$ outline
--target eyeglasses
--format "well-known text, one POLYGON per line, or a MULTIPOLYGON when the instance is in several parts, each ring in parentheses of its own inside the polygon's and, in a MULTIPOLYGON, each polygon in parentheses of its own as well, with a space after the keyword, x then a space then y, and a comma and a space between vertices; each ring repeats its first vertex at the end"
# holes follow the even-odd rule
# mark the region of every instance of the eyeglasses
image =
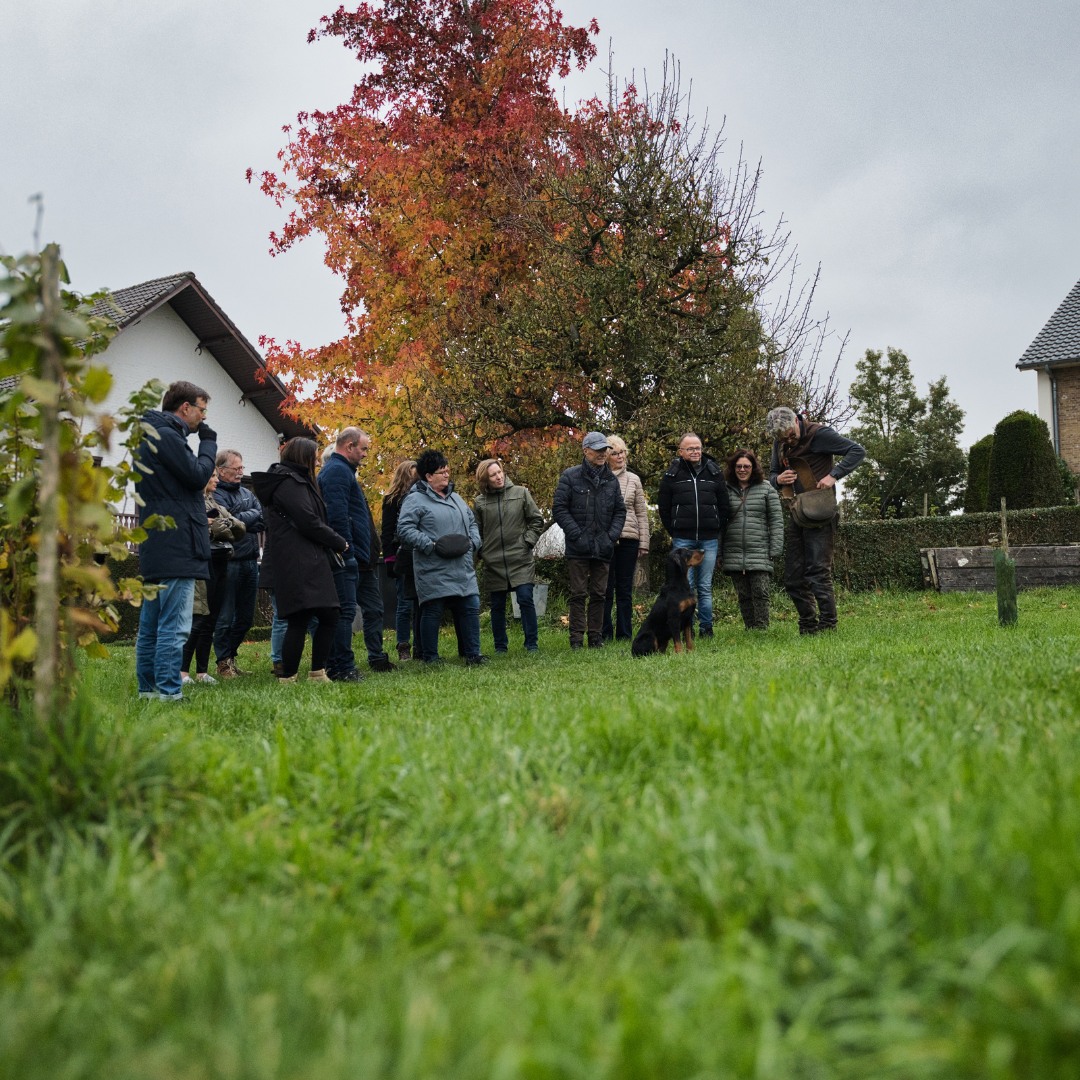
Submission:
POLYGON ((207 411, 207 406, 199 406, 194 403, 188 402, 187 404, 192 408, 200 411, 205 418, 207 411))
POLYGON ((738 471, 747 470, 752 470, 752 465, 748 464, 736 464, 734 468, 738 471))

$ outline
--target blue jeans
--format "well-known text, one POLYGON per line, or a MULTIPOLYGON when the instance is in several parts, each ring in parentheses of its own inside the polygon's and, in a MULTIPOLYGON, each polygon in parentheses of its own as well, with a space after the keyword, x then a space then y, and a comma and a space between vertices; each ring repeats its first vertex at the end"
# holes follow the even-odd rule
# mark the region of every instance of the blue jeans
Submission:
MULTIPOLYGON (((538 646, 538 628, 537 617, 533 600, 533 584, 518 585, 514 590, 516 594, 521 615, 521 621, 524 634, 524 645, 527 650, 536 650, 538 646)), ((508 640, 506 614, 507 591, 491 591, 491 623, 496 651, 504 652, 508 650, 508 640)))
POLYGON ((413 631, 418 634, 418 619, 415 627, 413 623, 413 611, 418 608, 417 600, 405 598, 405 578, 396 576, 395 583, 397 600, 396 613, 396 640, 398 644, 408 645, 413 631))
MULTIPOLYGON (((363 634, 367 651, 369 665, 389 660, 384 648, 383 629, 385 610, 377 572, 369 568, 360 568, 356 588, 356 605, 363 615, 363 634)), ((351 621, 348 629, 351 636, 351 621)))
POLYGON ((214 650, 218 661, 231 658, 237 655, 238 651, 253 623, 256 607, 258 584, 258 564, 256 559, 233 560, 227 563, 227 583, 225 596, 214 634, 214 650))
POLYGON ((141 606, 139 628, 136 645, 136 667, 139 695, 157 694, 162 701, 182 699, 181 669, 183 649, 191 630, 195 582, 194 578, 173 578, 160 581, 161 589, 153 599, 144 599, 141 606))
MULTIPOLYGON (((270 656, 272 664, 280 664, 282 660, 282 651, 285 635, 288 628, 288 619, 279 617, 277 609, 276 597, 272 592, 271 596, 273 611, 273 617, 271 635, 271 645, 270 656)), ((312 617, 307 629, 308 634, 313 635, 318 625, 318 620, 312 617)))
POLYGON ((675 538, 672 545, 674 549, 684 549, 699 550, 704 553, 703 561, 696 566, 689 568, 689 583, 697 594, 697 615, 699 626, 699 632, 712 632, 712 578, 717 557, 719 544, 718 540, 695 541, 675 538))
POLYGON ((356 666, 355 658, 352 648, 352 628, 357 606, 357 586, 359 575, 356 560, 346 560, 344 567, 334 571, 334 580, 340 605, 340 616, 326 664, 326 671, 329 676, 344 674, 355 670, 356 666))
POLYGON ((479 623, 479 594, 474 594, 467 596, 451 596, 435 598, 421 604, 419 633, 425 662, 431 663, 439 660, 438 639, 444 607, 449 607, 458 615, 458 627, 465 656, 469 658, 480 656, 479 623))

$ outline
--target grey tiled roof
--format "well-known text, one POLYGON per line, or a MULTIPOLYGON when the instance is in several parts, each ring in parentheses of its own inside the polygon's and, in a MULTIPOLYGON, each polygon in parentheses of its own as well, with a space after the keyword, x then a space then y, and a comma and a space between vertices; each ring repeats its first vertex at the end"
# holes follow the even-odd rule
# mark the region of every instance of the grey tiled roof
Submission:
POLYGON ((105 316, 115 321, 120 328, 127 326, 143 313, 174 292, 182 285, 195 277, 192 271, 148 281, 126 288, 116 290, 111 293, 113 303, 122 311, 122 315, 118 314, 113 307, 103 301, 97 301, 94 306, 94 314, 105 316))
POLYGON ((1020 369, 1065 362, 1080 362, 1080 282, 1078 282, 1024 353, 1017 365, 1020 369))

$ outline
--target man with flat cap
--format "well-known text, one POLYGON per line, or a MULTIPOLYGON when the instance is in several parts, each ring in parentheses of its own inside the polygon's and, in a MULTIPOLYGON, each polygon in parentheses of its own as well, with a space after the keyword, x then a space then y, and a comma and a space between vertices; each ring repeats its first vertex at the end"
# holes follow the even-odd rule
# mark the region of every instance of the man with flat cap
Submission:
POLYGON ((602 433, 594 431, 587 434, 583 440, 583 463, 563 471, 553 501, 553 517, 565 533, 565 548, 570 578, 569 631, 571 649, 581 649, 587 632, 589 648, 602 648, 603 613, 609 567, 615 544, 621 535, 626 515, 626 509, 618 480, 607 464, 608 440, 602 433))

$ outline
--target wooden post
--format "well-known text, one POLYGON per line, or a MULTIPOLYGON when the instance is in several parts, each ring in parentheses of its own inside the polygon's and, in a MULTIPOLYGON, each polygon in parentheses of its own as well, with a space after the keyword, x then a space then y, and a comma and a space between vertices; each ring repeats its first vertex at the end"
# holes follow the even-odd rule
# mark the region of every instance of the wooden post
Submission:
POLYGON ((923 516, 926 517, 928 516, 928 493, 924 492, 923 505, 923 516))
POLYGON ((59 404, 63 376, 61 357, 54 338, 53 325, 60 313, 59 288, 59 246, 52 243, 41 254, 42 354, 39 378, 47 385, 35 403, 39 411, 40 459, 38 486, 39 512, 35 614, 35 630, 38 640, 35 664, 35 711, 42 724, 51 716, 55 698, 58 644, 58 544, 60 471, 59 404))
POLYGON ((1003 626, 1015 625, 1018 619, 1015 562, 1008 557, 1008 537, 1006 511, 1006 499, 1002 496, 1000 512, 1001 519, 1000 532, 1001 545, 994 557, 999 623, 1003 626))

